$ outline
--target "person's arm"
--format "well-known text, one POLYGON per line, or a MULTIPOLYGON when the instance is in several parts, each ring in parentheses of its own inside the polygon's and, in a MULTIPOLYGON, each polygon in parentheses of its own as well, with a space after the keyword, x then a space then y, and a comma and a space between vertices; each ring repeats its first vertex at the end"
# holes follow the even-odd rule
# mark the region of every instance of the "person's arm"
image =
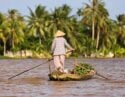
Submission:
POLYGON ((65 45, 68 49, 73 50, 74 50, 68 43, 65 39, 65 45))

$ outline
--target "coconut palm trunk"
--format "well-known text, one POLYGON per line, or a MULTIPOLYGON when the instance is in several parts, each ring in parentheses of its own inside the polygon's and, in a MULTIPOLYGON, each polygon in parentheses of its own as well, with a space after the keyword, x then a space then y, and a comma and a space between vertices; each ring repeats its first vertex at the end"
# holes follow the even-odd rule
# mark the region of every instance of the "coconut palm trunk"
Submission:
POLYGON ((6 51, 6 41, 4 41, 4 49, 3 54, 5 57, 6 51))
POLYGON ((16 47, 14 45, 14 32, 12 32, 12 41, 11 39, 12 44, 12 48, 16 47))
POLYGON ((96 46, 96 51, 98 48, 99 44, 100 32, 100 28, 98 27, 97 33, 96 46))
POLYGON ((93 16, 92 23, 92 39, 94 42, 95 30, 95 23, 94 18, 93 16))

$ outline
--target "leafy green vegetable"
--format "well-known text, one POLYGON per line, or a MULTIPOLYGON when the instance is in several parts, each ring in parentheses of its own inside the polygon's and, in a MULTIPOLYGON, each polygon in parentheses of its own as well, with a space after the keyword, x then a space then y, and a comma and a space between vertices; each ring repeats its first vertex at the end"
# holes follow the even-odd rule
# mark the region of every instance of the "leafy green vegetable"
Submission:
POLYGON ((94 70, 94 69, 90 64, 84 63, 79 63, 81 64, 77 65, 76 66, 74 69, 74 73, 78 74, 79 75, 84 75, 88 73, 92 70, 94 70))

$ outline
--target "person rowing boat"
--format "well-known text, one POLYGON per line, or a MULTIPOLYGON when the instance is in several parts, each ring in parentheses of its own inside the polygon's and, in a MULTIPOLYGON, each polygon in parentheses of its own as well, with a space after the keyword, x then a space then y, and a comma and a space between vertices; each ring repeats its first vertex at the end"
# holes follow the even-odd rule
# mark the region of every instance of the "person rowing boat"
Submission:
POLYGON ((59 30, 58 30, 55 35, 55 37, 52 43, 51 50, 51 52, 53 56, 55 70, 62 72, 64 72, 65 59, 66 49, 69 49, 69 51, 73 51, 75 49, 71 47, 68 43, 64 37, 65 35, 65 33, 59 30))

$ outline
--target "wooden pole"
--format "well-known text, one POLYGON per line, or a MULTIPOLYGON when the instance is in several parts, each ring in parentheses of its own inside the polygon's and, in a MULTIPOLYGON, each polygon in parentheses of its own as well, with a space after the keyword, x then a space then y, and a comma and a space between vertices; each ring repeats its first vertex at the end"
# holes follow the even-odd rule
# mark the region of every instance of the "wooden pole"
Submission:
POLYGON ((47 61, 43 63, 38 65, 26 70, 15 75, 7 79, 9 80, 16 77, 20 75, 33 69, 38 67, 51 61, 53 59, 51 59, 47 60, 47 61))

